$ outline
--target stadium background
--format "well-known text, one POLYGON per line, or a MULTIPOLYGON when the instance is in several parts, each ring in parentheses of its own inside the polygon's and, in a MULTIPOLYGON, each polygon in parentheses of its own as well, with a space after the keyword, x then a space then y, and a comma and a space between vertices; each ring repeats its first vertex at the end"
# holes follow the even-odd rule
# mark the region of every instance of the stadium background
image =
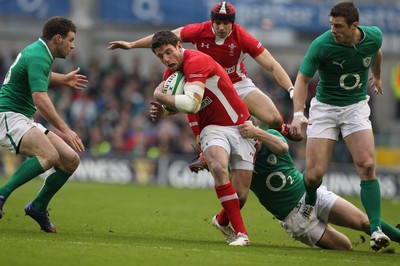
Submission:
MULTIPOLYGON (((69 71, 79 66, 89 80, 88 90, 81 92, 62 87, 53 87, 49 92, 59 112, 82 138, 87 150, 82 156, 82 163, 72 178, 76 180, 109 183, 131 183, 167 185, 184 188, 203 188, 212 186, 214 182, 207 171, 197 175, 190 172, 186 165, 196 156, 192 147, 194 140, 184 115, 177 115, 154 124, 148 118, 148 103, 155 87, 160 81, 163 69, 157 58, 147 49, 124 51, 107 51, 108 42, 114 40, 134 40, 148 35, 162 29, 172 29, 190 23, 202 22, 209 19, 209 11, 216 1, 211 0, 84 0, 0 0, 0 80, 2 80, 17 53, 40 36, 42 25, 50 16, 59 15, 69 17, 76 23, 78 30, 74 53, 66 60, 56 60, 53 70, 61 72, 69 71)), ((361 10, 361 25, 379 25, 385 35, 382 49, 384 53, 383 78, 385 94, 380 96, 371 95, 371 104, 377 149, 377 173, 381 181, 382 196, 386 198, 400 197, 400 58, 400 3, 395 0, 364 0, 355 2, 361 10)), ((322 32, 329 29, 328 11, 338 1, 296 0, 232 0, 237 12, 237 22, 258 38, 280 63, 294 80, 299 65, 310 42, 322 32)), ((335 149, 325 183, 332 190, 342 195, 356 195, 359 190, 359 182, 349 155, 341 140, 335 149)), ((278 87, 270 75, 257 66, 250 57, 246 62, 250 78, 271 97, 286 119, 291 120, 291 102, 286 92, 278 87)), ((23 158, 13 156, 1 149, 0 175, 10 175, 23 158)), ((304 165, 304 143, 290 143, 291 152, 299 168, 304 165)), ((309 88, 311 97, 315 89, 315 82, 309 88)), ((189 43, 185 47, 192 48, 189 43)))

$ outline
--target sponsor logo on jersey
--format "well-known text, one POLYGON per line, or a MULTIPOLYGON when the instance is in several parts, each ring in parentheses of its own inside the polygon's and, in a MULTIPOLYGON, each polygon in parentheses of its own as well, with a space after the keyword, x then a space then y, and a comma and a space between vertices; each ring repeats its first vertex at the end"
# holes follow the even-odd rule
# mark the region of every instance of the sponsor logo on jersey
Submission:
POLYGON ((332 64, 340 66, 343 70, 344 69, 343 65, 346 60, 343 60, 341 63, 336 61, 332 61, 332 64))
POLYGON ((190 74, 189 77, 192 78, 196 78, 204 76, 201 74, 195 74, 197 73, 193 74, 190 74))
POLYGON ((233 67, 223 69, 225 70, 227 74, 230 74, 235 72, 235 66, 231 66, 233 67))
POLYGON ((203 48, 206 47, 208 49, 210 45, 210 44, 201 43, 201 47, 203 48))
POLYGON ((200 110, 204 109, 206 107, 212 103, 212 99, 207 96, 204 98, 203 99, 203 100, 201 104, 200 110))

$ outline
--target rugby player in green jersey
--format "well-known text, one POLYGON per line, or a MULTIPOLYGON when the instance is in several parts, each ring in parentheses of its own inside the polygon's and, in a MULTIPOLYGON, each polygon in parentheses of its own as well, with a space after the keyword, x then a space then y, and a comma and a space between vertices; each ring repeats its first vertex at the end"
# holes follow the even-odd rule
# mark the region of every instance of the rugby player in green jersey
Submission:
POLYGON ((28 157, 20 165, 10 179, 0 189, 0 219, 3 215, 3 205, 14 190, 46 171, 54 167, 54 171, 46 179, 43 186, 35 198, 25 206, 25 213, 36 221, 45 232, 55 233, 56 229, 49 219, 47 209, 50 200, 65 183, 77 168, 80 162, 78 154, 74 151, 83 152, 84 146, 78 135, 72 130, 68 126, 56 111, 54 106, 48 95, 48 87, 50 83, 64 84, 74 88, 81 89, 86 87, 86 77, 78 74, 79 68, 65 75, 52 72, 52 64, 55 58, 66 58, 74 47, 74 41, 77 28, 71 20, 61 17, 53 17, 44 24, 41 37, 22 51, 9 68, 0 92, 0 145, 15 154, 20 154, 28 157), (53 126, 60 131, 60 137, 32 119, 36 111, 53 126), (69 142, 72 148, 66 143, 63 139, 69 142))
POLYGON ((301 136, 302 125, 307 124, 306 165, 304 176, 304 183, 306 191, 305 205, 299 213, 298 222, 301 227, 305 228, 315 214, 314 208, 317 197, 317 190, 327 169, 330 155, 341 132, 341 134, 352 156, 356 170, 361 180, 361 188, 360 197, 370 222, 371 239, 370 244, 372 249, 377 250, 390 244, 390 239, 382 232, 381 215, 381 204, 380 185, 375 173, 374 142, 374 137, 370 120, 369 96, 367 94, 370 68, 372 73, 372 86, 376 94, 383 94, 381 77, 382 47, 382 32, 377 26, 359 26, 359 9, 351 2, 343 2, 334 6, 330 12, 330 19, 331 29, 317 37, 311 44, 302 62, 296 79, 294 96, 293 100, 294 116, 292 126, 292 134, 301 136), (311 102, 308 120, 303 113, 309 83, 316 71, 320 72, 316 95, 311 102))
MULTIPOLYGON (((252 177, 251 189, 255 194, 262 205, 279 220, 281 225, 291 237, 310 246, 316 246, 327 249, 344 250, 352 250, 352 243, 348 237, 331 226, 332 224, 357 230, 370 234, 370 227, 368 217, 354 205, 322 186, 318 187, 316 203, 314 208, 315 215, 305 228, 301 228, 297 221, 297 214, 305 203, 305 189, 303 183, 303 175, 296 168, 289 153, 289 147, 284 137, 277 131, 272 129, 266 130, 256 127, 250 123, 246 123, 240 126, 240 132, 243 137, 257 139, 257 152, 254 171, 252 177)), ((383 230, 393 241, 400 242, 400 231, 383 220, 379 220, 383 230)), ((219 229, 231 239, 234 230, 228 226, 222 227, 213 219, 213 225, 219 229)))

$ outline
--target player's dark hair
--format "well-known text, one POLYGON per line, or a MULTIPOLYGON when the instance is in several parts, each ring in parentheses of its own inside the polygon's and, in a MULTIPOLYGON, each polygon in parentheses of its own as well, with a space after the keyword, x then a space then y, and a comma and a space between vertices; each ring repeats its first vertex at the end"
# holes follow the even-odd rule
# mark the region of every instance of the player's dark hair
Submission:
POLYGON ((170 44, 174 46, 174 47, 178 44, 179 40, 179 39, 173 32, 169 31, 160 31, 156 33, 153 35, 151 43, 151 48, 154 54, 155 49, 156 49, 164 45, 168 45, 170 44))
POLYGON ((60 34, 62 38, 64 38, 69 34, 67 33, 72 32, 76 33, 76 27, 74 23, 70 20, 66 18, 58 16, 57 16, 48 20, 45 24, 42 30, 42 38, 46 40, 50 40, 54 35, 60 34))
POLYGON ((359 20, 359 11, 357 7, 355 6, 353 2, 341 2, 333 7, 330 12, 330 16, 333 17, 344 17, 348 26, 352 25, 354 22, 358 22, 359 20))

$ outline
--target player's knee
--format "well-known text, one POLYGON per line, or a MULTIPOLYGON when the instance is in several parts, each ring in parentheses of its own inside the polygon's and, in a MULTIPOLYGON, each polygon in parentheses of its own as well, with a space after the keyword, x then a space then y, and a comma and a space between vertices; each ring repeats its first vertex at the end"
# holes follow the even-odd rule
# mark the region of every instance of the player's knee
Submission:
POLYGON ((352 245, 350 241, 351 240, 348 240, 342 244, 341 249, 341 250, 348 251, 352 251, 353 249, 352 245))
POLYGON ((306 185, 312 187, 320 185, 322 178, 324 174, 322 170, 320 169, 315 169, 312 171, 307 171, 305 175, 304 174, 304 178, 306 185))
POLYGON ((370 179, 375 177, 375 166, 373 161, 364 161, 362 162, 356 162, 357 168, 362 170, 361 171, 362 179, 370 179))
POLYGON ((52 148, 47 148, 44 154, 37 155, 42 166, 44 170, 47 170, 56 165, 59 160, 60 157, 59 154, 55 148, 51 149, 52 148))
POLYGON ((74 152, 75 153, 71 156, 72 157, 67 159, 65 164, 64 165, 64 169, 68 172, 73 173, 78 167, 80 163, 80 158, 78 154, 74 152))

